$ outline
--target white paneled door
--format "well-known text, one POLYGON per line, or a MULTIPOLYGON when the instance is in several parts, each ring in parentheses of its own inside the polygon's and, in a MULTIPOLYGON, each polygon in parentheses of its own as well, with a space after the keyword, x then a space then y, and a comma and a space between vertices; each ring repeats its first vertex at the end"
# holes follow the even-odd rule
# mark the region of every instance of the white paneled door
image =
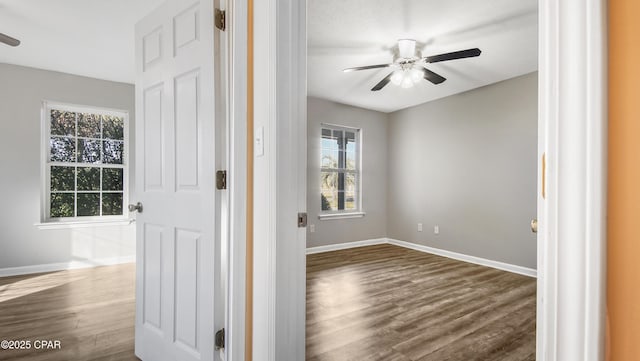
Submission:
POLYGON ((216 145, 216 102, 214 61, 217 57, 213 1, 169 0, 136 25, 136 148, 135 160, 137 201, 142 204, 142 211, 137 214, 137 255, 135 349, 136 355, 145 361, 221 360, 224 356, 214 348, 214 333, 224 326, 224 298, 221 271, 221 250, 220 218, 223 212, 217 206, 220 194, 215 188, 216 159, 224 159, 216 145))

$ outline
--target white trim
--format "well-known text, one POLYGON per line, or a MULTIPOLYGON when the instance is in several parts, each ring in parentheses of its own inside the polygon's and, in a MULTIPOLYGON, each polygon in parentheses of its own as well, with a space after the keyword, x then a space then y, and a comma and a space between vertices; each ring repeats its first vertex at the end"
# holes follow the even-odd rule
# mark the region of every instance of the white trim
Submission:
POLYGON ((69 262, 45 264, 26 266, 4 268, 0 269, 0 277, 5 277, 31 274, 76 269, 91 268, 101 266, 105 266, 129 263, 135 263, 135 255, 130 256, 116 257, 95 259, 77 260, 69 262))
POLYGON ((320 214, 318 215, 318 219, 323 220, 346 219, 353 218, 361 218, 365 216, 367 212, 346 212, 344 213, 332 213, 320 214))
POLYGON ((278 214, 276 203, 277 182, 276 177, 277 170, 276 143, 277 136, 276 123, 276 98, 276 57, 277 0, 253 1, 254 27, 254 129, 264 129, 263 137, 264 153, 258 157, 254 157, 254 226, 253 317, 253 356, 265 361, 276 361, 276 337, 277 333, 276 310, 276 241, 277 237, 276 224, 278 214))
POLYGON ((303 360, 305 356, 305 301, 306 288, 305 259, 306 229, 297 227, 297 213, 306 211, 306 8, 306 1, 290 0, 254 1, 254 129, 264 129, 264 155, 254 157, 254 250, 254 358, 259 357, 261 361, 294 360, 303 360))
POLYGON ((306 255, 312 254, 328 252, 347 249, 356 248, 375 245, 384 244, 388 244, 389 240, 386 238, 376 238, 378 239, 373 239, 342 243, 322 246, 310 247, 306 249, 306 255))
POLYGON ((228 169, 228 200, 227 211, 228 219, 224 226, 229 226, 228 238, 222 241, 226 247, 223 256, 227 261, 226 289, 226 346, 224 354, 226 361, 245 360, 245 346, 246 332, 245 327, 246 305, 246 235, 247 144, 247 45, 247 1, 220 1, 221 8, 226 5, 226 16, 230 19, 227 30, 218 34, 222 43, 226 42, 226 57, 220 60, 226 62, 223 66, 227 74, 226 80, 227 138, 226 150, 228 169))
POLYGON ((321 246, 307 248, 307 254, 314 254, 376 245, 385 244, 389 244, 413 250, 431 254, 449 258, 464 262, 476 264, 497 269, 530 277, 537 277, 537 271, 533 269, 498 261, 483 258, 459 253, 418 244, 389 238, 379 238, 375 239, 366 240, 321 246))
POLYGON ((488 259, 464 254, 413 243, 394 239, 387 239, 387 243, 398 246, 414 250, 432 254, 449 258, 469 263, 480 265, 505 271, 531 277, 537 277, 537 271, 534 269, 507 263, 488 259))
POLYGON ((102 221, 98 220, 94 221, 62 222, 56 222, 38 223, 34 224, 38 229, 43 230, 59 229, 82 228, 93 227, 116 226, 124 226, 129 225, 135 222, 135 219, 123 219, 121 220, 106 220, 102 221))
POLYGON ((547 154, 546 199, 538 191, 538 255, 537 358, 544 361, 569 360, 599 361, 604 357, 604 318, 606 267, 606 124, 606 57, 606 0, 570 1, 540 0, 539 17, 539 157, 547 154))

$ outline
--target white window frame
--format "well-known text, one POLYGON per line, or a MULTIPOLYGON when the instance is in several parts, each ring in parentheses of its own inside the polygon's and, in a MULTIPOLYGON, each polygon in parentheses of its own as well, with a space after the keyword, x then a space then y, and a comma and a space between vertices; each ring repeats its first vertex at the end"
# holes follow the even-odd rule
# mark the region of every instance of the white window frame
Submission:
MULTIPOLYGON (((126 224, 130 223, 127 207, 129 203, 129 115, 129 111, 94 106, 80 105, 49 101, 43 101, 41 111, 41 139, 40 143, 41 153, 41 223, 36 225, 43 229, 66 225, 107 224, 121 223, 126 224), (50 162, 50 114, 52 109, 73 112, 115 116, 124 118, 123 140, 124 144, 122 165, 114 165, 98 163, 64 163, 50 162), (50 204, 51 184, 50 169, 51 165, 106 168, 123 168, 123 215, 58 217, 59 218, 50 217, 50 204)), ((76 184, 74 192, 78 193, 76 184)))
MULTIPOLYGON (((324 171, 351 173, 356 175, 356 209, 331 210, 331 211, 322 210, 322 204, 320 205, 319 218, 321 219, 352 218, 361 217, 365 214, 362 208, 362 162, 361 158, 362 140, 362 129, 358 128, 328 123, 321 123, 320 128, 320 148, 320 166, 319 170, 320 176, 324 171), (339 168, 324 168, 322 165, 322 130, 325 129, 335 130, 345 132, 351 132, 355 133, 356 142, 355 158, 356 160, 355 171, 339 168)), ((321 195, 322 189, 322 184, 319 190, 321 195)))

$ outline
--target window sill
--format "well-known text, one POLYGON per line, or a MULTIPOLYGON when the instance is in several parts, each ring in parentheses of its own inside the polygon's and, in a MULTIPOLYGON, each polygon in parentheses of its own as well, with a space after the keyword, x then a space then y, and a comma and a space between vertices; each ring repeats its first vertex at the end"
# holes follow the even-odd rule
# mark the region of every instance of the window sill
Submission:
POLYGON ((136 219, 122 219, 120 220, 107 220, 85 221, 61 222, 54 222, 38 223, 34 224, 38 229, 43 230, 59 229, 80 228, 94 227, 113 226, 123 226, 132 224, 136 219))
POLYGON ((321 220, 327 220, 344 219, 357 218, 361 218, 365 216, 367 214, 364 212, 350 212, 348 213, 339 213, 325 214, 321 214, 317 217, 321 220))

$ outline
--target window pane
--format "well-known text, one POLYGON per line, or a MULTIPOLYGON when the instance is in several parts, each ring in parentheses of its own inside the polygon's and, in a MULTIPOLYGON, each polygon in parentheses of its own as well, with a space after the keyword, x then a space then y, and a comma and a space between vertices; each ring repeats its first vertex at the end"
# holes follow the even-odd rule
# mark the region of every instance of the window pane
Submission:
POLYGON ((75 201, 73 193, 51 193, 50 208, 50 215, 52 218, 69 217, 74 217, 74 206, 75 201))
POLYGON ((338 182, 338 173, 336 172, 321 172, 321 189, 324 190, 336 191, 337 190, 338 182))
POLYGON ((322 149, 322 159, 321 166, 324 168, 338 168, 338 150, 336 150, 322 149))
POLYGON ((102 215, 106 216, 107 215, 123 215, 123 193, 102 193, 102 215))
POLYGON ((346 154, 346 169, 349 170, 356 170, 356 157, 355 152, 351 152, 347 151, 346 154))
POLYGON ((356 170, 356 141, 355 137, 356 133, 354 132, 346 132, 346 161, 345 168, 349 170, 356 170))
POLYGON ((357 178, 356 174, 354 174, 346 173, 345 186, 345 191, 350 192, 355 192, 357 188, 357 178))
POLYGON ((124 143, 121 141, 105 140, 107 141, 103 141, 103 163, 108 164, 123 164, 123 157, 124 143))
POLYGON ((321 204, 322 210, 326 211, 337 210, 338 208, 337 188, 338 188, 338 172, 321 172, 321 204))
POLYGON ((100 125, 101 116, 94 114, 83 113, 78 115, 78 137, 101 138, 100 125))
POLYGON ((77 205, 78 207, 77 216, 100 216, 100 193, 78 193, 77 205))
POLYGON ((123 191, 123 169, 115 168, 103 168, 102 173, 102 191, 123 191))
POLYGON ((50 129, 51 135, 70 136, 75 136, 76 134, 75 129, 76 113, 70 112, 61 111, 51 109, 51 118, 50 129))
POLYGON ((354 192, 345 192, 345 210, 356 210, 357 208, 357 204, 356 193, 354 192))
POLYGON ((355 143, 355 133, 353 132, 348 131, 344 133, 347 141, 347 143, 355 143))
POLYGON ((328 211, 337 210, 337 192, 327 190, 323 190, 321 193, 321 206, 323 211, 328 211))
POLYGON ((75 146, 75 139, 73 138, 52 137, 50 140, 50 160, 53 162, 75 162, 76 155, 75 146))
POLYGON ((124 140, 124 118, 120 117, 113 116, 109 116, 105 115, 103 118, 103 138, 109 139, 124 140))
POLYGON ((51 191, 73 191, 75 187, 75 167, 51 166, 51 191))
POLYGON ((77 189, 80 191, 96 191, 100 190, 100 169, 96 167, 78 167, 77 174, 77 189))
POLYGON ((322 140, 321 147, 325 149, 334 150, 338 150, 339 148, 338 141, 337 137, 332 136, 332 131, 328 129, 323 129, 322 132, 322 140))
POLYGON ((78 139, 78 162, 85 163, 100 163, 100 141, 98 140, 78 139))

